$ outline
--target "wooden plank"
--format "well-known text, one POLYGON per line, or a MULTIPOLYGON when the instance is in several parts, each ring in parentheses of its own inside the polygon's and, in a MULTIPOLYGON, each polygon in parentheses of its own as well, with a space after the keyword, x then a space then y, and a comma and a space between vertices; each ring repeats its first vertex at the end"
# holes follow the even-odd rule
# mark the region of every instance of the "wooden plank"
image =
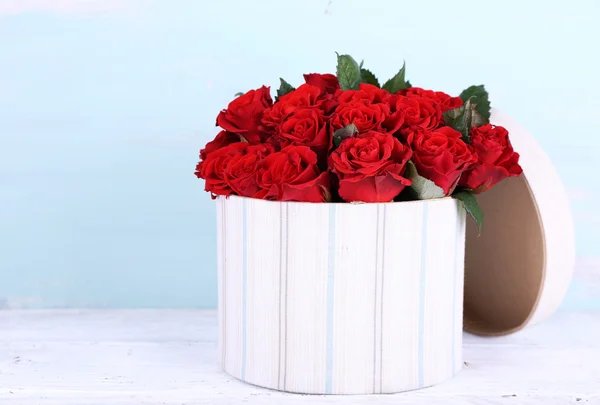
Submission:
POLYGON ((152 404, 170 405, 195 404, 364 404, 469 404, 600 403, 600 332, 600 313, 560 312, 544 323, 511 336, 499 338, 482 338, 466 335, 464 348, 465 368, 457 377, 446 383, 427 389, 403 394, 379 396, 305 396, 266 390, 239 382, 219 370, 216 344, 217 328, 215 311, 175 310, 48 310, 44 311, 0 311, 0 403, 14 405, 91 405, 100 404, 123 405, 152 404))

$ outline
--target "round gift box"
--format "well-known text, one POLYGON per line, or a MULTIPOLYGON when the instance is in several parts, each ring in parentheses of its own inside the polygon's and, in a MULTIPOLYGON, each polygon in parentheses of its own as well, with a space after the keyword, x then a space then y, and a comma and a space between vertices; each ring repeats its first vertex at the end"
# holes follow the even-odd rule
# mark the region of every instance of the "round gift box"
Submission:
POLYGON ((276 202, 232 196, 217 198, 219 290, 219 351, 221 365, 227 373, 248 383, 283 391, 313 394, 365 394, 401 392, 430 386, 454 376, 462 366, 462 343, 465 212, 462 203, 450 198, 424 201, 358 204, 276 202))

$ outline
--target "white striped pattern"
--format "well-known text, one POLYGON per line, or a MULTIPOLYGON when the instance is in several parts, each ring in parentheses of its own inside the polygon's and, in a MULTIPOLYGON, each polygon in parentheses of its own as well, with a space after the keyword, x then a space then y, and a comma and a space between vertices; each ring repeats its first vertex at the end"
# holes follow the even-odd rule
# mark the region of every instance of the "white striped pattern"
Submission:
POLYGON ((363 394, 399 392, 429 386, 450 378, 460 370, 462 363, 462 299, 463 285, 465 214, 461 204, 450 198, 417 202, 369 204, 333 204, 283 203, 234 197, 218 198, 218 212, 220 357, 223 370, 249 383, 283 391, 317 394, 363 394))

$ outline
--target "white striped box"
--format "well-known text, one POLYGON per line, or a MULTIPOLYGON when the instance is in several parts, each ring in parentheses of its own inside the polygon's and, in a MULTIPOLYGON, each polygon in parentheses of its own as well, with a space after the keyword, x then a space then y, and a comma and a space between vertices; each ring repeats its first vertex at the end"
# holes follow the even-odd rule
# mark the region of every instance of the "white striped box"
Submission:
POLYGON ((221 365, 227 373, 248 383, 283 391, 313 394, 370 394, 399 392, 431 386, 455 375, 462 366, 462 333, 465 221, 465 212, 460 202, 450 198, 424 201, 364 204, 325 204, 265 201, 233 196, 217 200, 219 287, 219 345, 221 365))

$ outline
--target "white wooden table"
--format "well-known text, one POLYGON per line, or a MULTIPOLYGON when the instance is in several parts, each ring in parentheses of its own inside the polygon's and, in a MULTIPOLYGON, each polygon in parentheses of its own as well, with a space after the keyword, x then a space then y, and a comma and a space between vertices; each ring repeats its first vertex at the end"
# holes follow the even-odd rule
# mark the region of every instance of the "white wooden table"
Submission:
POLYGON ((244 384, 221 372, 217 364, 216 347, 216 315, 215 311, 185 310, 48 310, 44 311, 0 311, 0 405, 125 405, 152 404, 156 405, 239 404, 519 404, 545 403, 552 404, 575 403, 600 404, 600 313, 560 312, 543 324, 508 337, 498 338, 481 338, 465 335, 465 368, 457 377, 446 383, 428 389, 397 395, 332 397, 285 394, 244 384))

